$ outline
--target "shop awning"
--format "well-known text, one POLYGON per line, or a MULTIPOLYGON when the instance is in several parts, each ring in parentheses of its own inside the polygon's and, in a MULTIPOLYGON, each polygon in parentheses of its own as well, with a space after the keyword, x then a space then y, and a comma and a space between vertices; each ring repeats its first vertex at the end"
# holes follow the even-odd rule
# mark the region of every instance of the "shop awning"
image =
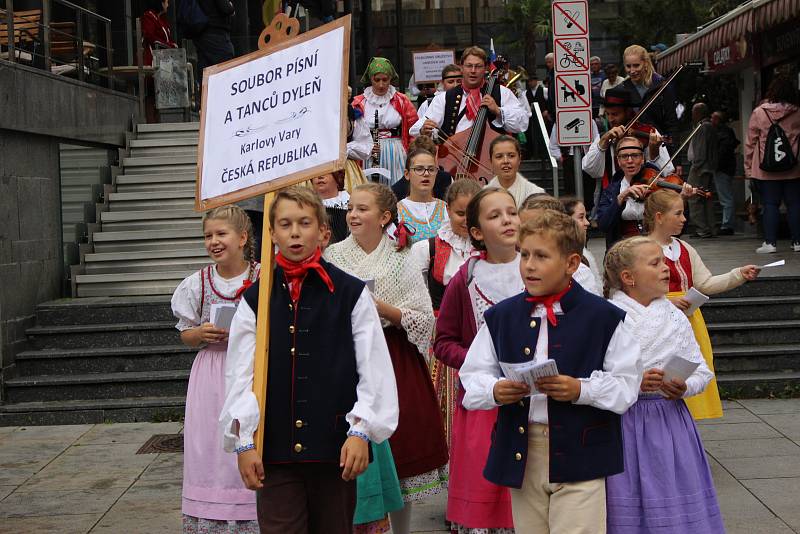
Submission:
POLYGON ((800 14, 800 0, 753 0, 739 6, 690 36, 657 55, 658 71, 664 75, 683 63, 703 60, 706 54, 732 41, 738 40, 747 34, 765 30, 800 14))

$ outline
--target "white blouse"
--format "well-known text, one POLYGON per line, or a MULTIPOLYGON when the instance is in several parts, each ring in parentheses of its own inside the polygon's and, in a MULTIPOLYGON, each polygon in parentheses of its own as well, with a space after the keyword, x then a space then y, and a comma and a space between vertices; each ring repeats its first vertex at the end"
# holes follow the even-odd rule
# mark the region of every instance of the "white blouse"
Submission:
MULTIPOLYGON (((364 288, 351 314, 352 328, 358 374, 357 401, 346 417, 351 429, 366 434, 370 440, 379 443, 389 438, 397 427, 399 413, 396 384, 393 368, 377 311, 369 290, 364 288)), ((222 447, 231 453, 235 448, 253 443, 253 435, 259 423, 259 408, 253 389, 254 360, 256 340, 256 316, 246 301, 242 300, 232 322, 225 365, 225 400, 219 419, 223 440, 222 447), (238 434, 236 428, 237 421, 239 426, 238 434)))
POLYGON ((364 91, 364 114, 363 118, 369 129, 374 127, 375 112, 378 111, 378 123, 380 129, 391 129, 399 127, 402 121, 402 117, 390 102, 397 91, 393 86, 390 86, 388 92, 380 96, 374 94, 372 87, 367 87, 364 91))
POLYGON ((585 289, 591 293, 601 297, 603 297, 602 288, 590 267, 581 262, 577 270, 573 275, 573 279, 585 289))
MULTIPOLYGON (((176 327, 180 332, 202 325, 201 309, 202 285, 200 271, 194 273, 182 281, 174 292, 171 301, 172 312, 178 319, 176 327)), ((241 274, 229 279, 224 278, 219 275, 216 266, 212 270, 214 287, 223 295, 232 297, 242 287, 244 280, 248 278, 250 271, 249 267, 241 274)))
POLYGON ((626 321, 631 321, 641 348, 641 364, 643 370, 660 369, 673 354, 700 364, 686 381, 687 389, 683 398, 689 397, 702 393, 713 378, 713 374, 707 366, 697 343, 690 323, 685 314, 664 297, 659 298, 644 306, 623 292, 616 290, 611 296, 610 301, 627 313, 626 321))
MULTIPOLYGON (((437 236, 451 246, 452 251, 445 265, 443 277, 443 284, 446 286, 461 266, 468 258, 473 248, 469 239, 460 236, 453 232, 449 219, 444 222, 437 232, 437 236)), ((431 262, 429 244, 427 240, 423 240, 413 244, 411 248, 411 256, 414 262, 418 265, 424 276, 428 270, 431 262)))

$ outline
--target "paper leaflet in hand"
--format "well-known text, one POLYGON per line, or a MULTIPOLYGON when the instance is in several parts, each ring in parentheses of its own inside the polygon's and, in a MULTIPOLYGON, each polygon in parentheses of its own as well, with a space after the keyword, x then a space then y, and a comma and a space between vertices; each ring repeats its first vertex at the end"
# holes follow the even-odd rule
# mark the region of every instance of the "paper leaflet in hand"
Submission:
POLYGON ((236 310, 236 304, 220 303, 215 303, 211 305, 210 316, 210 320, 214 327, 219 329, 230 330, 231 323, 236 310))
POLYGON ((693 287, 689 289, 689 290, 683 298, 690 303, 690 307, 684 311, 685 315, 690 316, 701 306, 711 299, 693 287))
POLYGON ((559 374, 555 360, 549 359, 541 362, 537 362, 533 361, 518 363, 499 362, 505 378, 510 380, 527 384, 531 389, 530 395, 539 393, 535 385, 536 380, 543 377, 556 376, 559 374))
POLYGON ((679 356, 673 355, 667 360, 662 369, 664 374, 663 378, 663 382, 669 382, 675 378, 679 379, 685 382, 699 366, 699 362, 693 362, 679 356))
POLYGON ((786 264, 785 260, 779 260, 768 264, 756 266, 759 269, 769 268, 782 266, 786 264))

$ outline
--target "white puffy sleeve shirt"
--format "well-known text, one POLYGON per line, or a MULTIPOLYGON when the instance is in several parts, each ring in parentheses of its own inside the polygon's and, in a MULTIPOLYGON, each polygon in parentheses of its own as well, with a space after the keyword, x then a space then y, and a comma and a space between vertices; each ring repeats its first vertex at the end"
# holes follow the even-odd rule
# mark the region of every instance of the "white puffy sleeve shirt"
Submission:
MULTIPOLYGON (((358 376, 357 401, 346 417, 351 429, 366 434, 370 440, 379 443, 389 438, 397 427, 399 414, 395 376, 378 314, 369 291, 365 287, 351 314, 358 376)), ((223 448, 231 453, 235 448, 253 443, 253 435, 259 423, 259 408, 253 389, 254 360, 256 339, 256 316, 246 301, 242 300, 232 321, 225 367, 225 401, 219 420, 223 436, 223 448)))

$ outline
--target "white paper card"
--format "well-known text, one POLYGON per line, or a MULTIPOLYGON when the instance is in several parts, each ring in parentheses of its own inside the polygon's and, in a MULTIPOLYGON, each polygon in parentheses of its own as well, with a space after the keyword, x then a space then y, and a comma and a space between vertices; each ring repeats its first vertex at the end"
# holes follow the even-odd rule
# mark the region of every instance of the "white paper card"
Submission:
POLYGON ((684 381, 694 372, 699 365, 699 362, 693 362, 674 354, 665 364, 663 368, 664 375, 663 378, 663 382, 670 382, 672 379, 677 378, 684 381))
POLYGON ((236 304, 219 303, 215 303, 211 305, 210 315, 211 321, 215 328, 229 330, 230 328, 233 317, 236 311, 236 304))
POLYGON ((687 300, 690 304, 690 307, 684 312, 687 316, 691 316, 698 308, 707 302, 710 298, 692 287, 683 298, 687 300))
POLYGON ((501 368, 505 377, 510 380, 527 384, 531 389, 531 395, 539 393, 535 385, 536 380, 545 377, 559 375, 556 362, 552 358, 538 363, 534 361, 519 363, 500 362, 501 368))
POLYGON ((767 264, 756 267, 760 269, 768 268, 777 267, 785 265, 785 260, 780 260, 767 264))

